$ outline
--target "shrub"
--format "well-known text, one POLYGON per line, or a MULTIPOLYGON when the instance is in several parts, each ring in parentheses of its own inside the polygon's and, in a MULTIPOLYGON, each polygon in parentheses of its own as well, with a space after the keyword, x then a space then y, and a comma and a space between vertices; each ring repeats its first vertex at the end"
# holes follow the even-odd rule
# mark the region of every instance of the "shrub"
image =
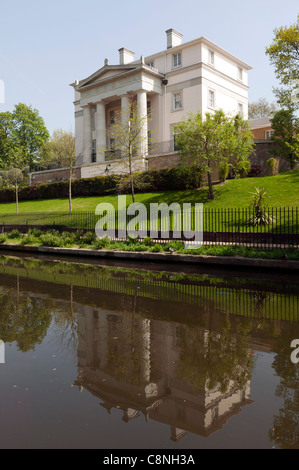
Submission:
POLYGON ((15 229, 13 230, 6 236, 10 239, 15 239, 20 237, 20 233, 19 230, 15 229))
POLYGON ((273 157, 266 161, 266 163, 269 169, 272 176, 274 176, 278 174, 279 165, 279 161, 273 157))
MULTIPOLYGON (((195 189, 202 185, 203 172, 200 167, 193 167, 179 166, 175 168, 159 170, 152 170, 134 174, 135 192, 171 191, 176 190, 195 189)), ((101 196, 120 193, 127 194, 131 193, 131 186, 129 176, 113 175, 108 175, 74 180, 72 184, 72 193, 73 197, 101 196)), ((69 185, 68 181, 57 182, 37 185, 27 186, 20 189, 19 196, 19 201, 64 198, 68 198, 69 185)), ((5 189, 0 190, 0 202, 14 202, 15 195, 13 190, 5 189)))
POLYGON ((250 177, 255 177, 259 176, 262 172, 262 170, 261 165, 257 163, 258 164, 252 164, 247 176, 250 177))
POLYGON ((225 182, 227 178, 229 173, 230 167, 228 163, 229 162, 224 162, 220 165, 219 170, 219 181, 223 183, 224 182, 225 182))
POLYGON ((0 234, 0 243, 5 243, 7 239, 7 235, 5 234, 0 234))
POLYGON ((48 232, 40 236, 41 245, 42 244, 43 246, 54 247, 59 247, 62 245, 62 241, 59 235, 52 232, 48 232))
POLYGON ((92 231, 88 231, 82 236, 80 241, 81 243, 82 244, 91 245, 95 243, 97 239, 96 233, 92 231))

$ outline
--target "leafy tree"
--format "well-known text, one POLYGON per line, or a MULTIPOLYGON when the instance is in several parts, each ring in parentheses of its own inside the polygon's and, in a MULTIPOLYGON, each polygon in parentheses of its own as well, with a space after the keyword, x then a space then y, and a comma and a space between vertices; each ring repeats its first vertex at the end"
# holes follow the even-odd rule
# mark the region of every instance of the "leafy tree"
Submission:
POLYGON ((253 137, 247 123, 238 115, 233 118, 229 118, 224 114, 222 110, 217 110, 214 114, 206 113, 205 120, 199 111, 196 115, 191 113, 187 119, 175 126, 175 131, 176 141, 182 160, 183 164, 199 166, 207 173, 209 193, 209 198, 214 199, 211 173, 226 161, 238 174, 246 171, 246 164, 248 157, 253 152, 253 137))
POLYGON ((266 48, 266 53, 270 59, 270 63, 275 66, 275 74, 277 78, 283 86, 282 88, 274 88, 274 92, 280 105, 289 108, 291 104, 294 108, 298 108, 298 103, 293 102, 291 96, 295 86, 298 86, 299 74, 299 16, 298 14, 296 23, 289 26, 283 26, 274 29, 274 38, 271 45, 266 48))
POLYGON ((261 98, 256 101, 249 103, 248 108, 248 115, 249 119, 259 118, 266 117, 273 115, 278 109, 277 104, 274 102, 271 103, 266 100, 266 98, 261 98))
POLYGON ((24 161, 27 165, 33 165, 37 160, 38 151, 49 138, 49 134, 44 122, 38 111, 30 106, 20 103, 15 106, 13 111, 11 114, 11 124, 10 137, 14 146, 22 149, 24 161))
POLYGON ((270 151, 273 155, 281 157, 289 162, 291 170, 294 168, 299 158, 298 138, 299 130, 299 118, 296 117, 294 109, 283 109, 278 111, 271 120, 271 125, 274 132, 272 139, 276 144, 276 147, 270 151))
POLYGON ((132 103, 122 116, 116 116, 115 122, 111 126, 107 133, 114 142, 113 153, 119 157, 124 165, 131 184, 131 190, 133 203, 135 204, 134 177, 135 166, 133 161, 138 157, 143 157, 148 144, 148 137, 147 133, 144 133, 144 128, 146 127, 150 117, 146 115, 139 115, 137 107, 132 103))
POLYGON ((49 141, 44 144, 39 154, 40 158, 38 164, 48 166, 52 164, 57 167, 68 168, 69 170, 69 209, 72 214, 72 183, 74 168, 77 162, 75 154, 75 137, 71 131, 66 131, 59 129, 54 131, 49 141))
POLYGON ((0 168, 4 168, 8 166, 10 158, 11 153, 13 148, 13 143, 11 139, 12 121, 11 113, 7 112, 2 112, 4 113, 0 113, 0 168))

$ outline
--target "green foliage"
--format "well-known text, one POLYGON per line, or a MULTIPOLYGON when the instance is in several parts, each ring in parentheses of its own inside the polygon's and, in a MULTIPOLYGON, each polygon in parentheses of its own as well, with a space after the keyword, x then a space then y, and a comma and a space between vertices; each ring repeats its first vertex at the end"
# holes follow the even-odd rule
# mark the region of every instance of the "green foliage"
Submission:
POLYGON ((255 192, 250 194, 252 194, 252 200, 251 205, 253 209, 253 216, 248 220, 247 224, 253 226, 264 225, 268 225, 273 223, 275 219, 267 213, 267 203, 266 203, 268 196, 264 188, 256 188, 255 192))
POLYGON ((266 53, 269 57, 271 63, 275 68, 275 74, 282 84, 289 85, 294 80, 299 79, 299 14, 296 23, 289 26, 282 26, 274 29, 274 38, 272 44, 266 48, 266 53))
POLYGON ((279 161, 273 157, 266 161, 266 163, 270 171, 272 176, 274 176, 278 174, 279 161))
POLYGON ((271 125, 274 132, 272 139, 276 144, 275 148, 270 151, 273 155, 283 158, 288 161, 291 169, 294 168, 299 159, 299 148, 298 144, 299 124, 299 119, 296 115, 294 109, 282 109, 276 113, 271 120, 271 125))
POLYGON ((266 48, 266 53, 270 59, 270 63, 275 67, 275 73, 276 77, 281 83, 282 87, 274 87, 274 93, 280 106, 295 110, 299 108, 299 102, 294 102, 292 95, 294 92, 294 86, 298 86, 299 74, 299 16, 298 14, 296 23, 289 26, 284 26, 274 29, 274 38, 271 45, 266 48))
POLYGON ((225 182, 227 178, 229 173, 230 167, 227 161, 223 161, 219 166, 219 180, 221 183, 225 182))
POLYGON ((87 231, 81 238, 81 244, 91 245, 96 242, 97 238, 95 232, 91 231, 87 231))
MULTIPOLYGON (((176 167, 178 168, 167 169, 156 171, 150 171, 134 174, 135 186, 136 193, 146 192, 192 189, 200 187, 202 183, 203 171, 200 167, 176 167)), ((130 181, 126 176, 113 175, 107 176, 100 176, 92 178, 84 178, 72 181, 72 197, 103 196, 110 194, 131 194, 130 181)), ((19 191, 19 200, 23 201, 49 199, 68 197, 69 193, 69 184, 67 181, 59 182, 22 187, 19 191)), ((11 189, 2 189, 0 192, 0 202, 10 202, 15 200, 15 194, 11 189)))
POLYGON ((204 120, 200 112, 195 115, 191 113, 187 119, 175 126, 176 143, 177 143, 182 160, 185 165, 197 166, 207 173, 209 188, 209 198, 214 200, 214 196, 211 178, 211 172, 219 167, 223 162, 227 162, 236 171, 238 171, 238 164, 244 167, 244 163, 253 152, 253 136, 246 121, 245 122, 239 114, 232 118, 227 117, 221 110, 217 110, 214 114, 206 113, 204 120))
POLYGON ((15 229, 13 230, 8 234, 8 238, 11 239, 15 239, 20 237, 20 233, 19 230, 15 229))
POLYGON ((19 163, 22 159, 22 166, 29 165, 33 165, 36 161, 38 157, 37 155, 39 150, 50 137, 43 120, 40 116, 38 111, 27 105, 20 103, 14 107, 13 112, 0 113, 0 167, 5 168, 13 167, 21 168, 19 163))

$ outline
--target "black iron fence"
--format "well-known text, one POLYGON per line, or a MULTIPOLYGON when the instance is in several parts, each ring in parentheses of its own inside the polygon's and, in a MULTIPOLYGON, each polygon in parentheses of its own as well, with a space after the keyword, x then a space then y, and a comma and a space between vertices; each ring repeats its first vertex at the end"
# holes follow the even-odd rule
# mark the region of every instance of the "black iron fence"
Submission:
MULTIPOLYGON (((202 219, 203 244, 220 245, 228 244, 269 248, 274 247, 299 247, 299 208, 268 208, 261 212, 248 208, 230 209, 203 209, 202 219)), ((159 211, 157 219, 153 220, 149 209, 147 218, 141 222, 135 219, 135 215, 126 214, 120 227, 120 214, 116 211, 105 213, 106 221, 104 229, 114 227, 114 239, 124 238, 130 229, 139 231, 140 238, 150 237, 159 241, 177 240, 190 241, 198 239, 198 232, 194 233, 198 225, 198 213, 193 205, 187 218, 188 228, 186 230, 186 214, 182 211, 175 214, 171 211, 164 212, 159 211)), ((94 231, 97 223, 101 217, 90 211, 70 213, 62 212, 7 214, 0 215, 1 230, 3 234, 17 228, 22 232, 26 232, 29 228, 54 229, 61 231, 68 231, 83 230, 94 231)))

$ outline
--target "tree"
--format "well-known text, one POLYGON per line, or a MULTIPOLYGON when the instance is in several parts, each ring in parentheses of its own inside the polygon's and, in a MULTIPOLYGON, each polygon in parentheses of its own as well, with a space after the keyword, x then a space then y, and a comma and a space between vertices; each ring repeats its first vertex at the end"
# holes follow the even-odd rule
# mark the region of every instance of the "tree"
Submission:
POLYGON ((112 151, 115 154, 119 157, 127 170, 131 185, 132 197, 133 202, 135 205, 134 176, 134 160, 138 157, 144 157, 148 143, 148 135, 146 131, 149 119, 149 115, 140 115, 137 108, 134 104, 131 104, 127 110, 120 115, 115 117, 115 121, 107 132, 110 139, 112 139, 114 143, 112 151))
POLYGON ((72 131, 66 131, 59 129, 54 131, 49 141, 45 143, 40 151, 39 156, 39 164, 47 166, 53 163, 56 167, 69 168, 69 209, 72 214, 72 183, 74 167, 77 161, 75 154, 75 138, 72 131))
POLYGON ((274 134, 271 139, 276 143, 276 147, 269 152, 274 155, 282 158, 288 161, 292 170, 294 168, 299 158, 298 140, 299 128, 299 118, 296 117, 294 109, 282 109, 276 113, 271 120, 271 126, 274 131, 274 134))
POLYGON ((180 152, 183 164, 199 166, 207 173, 209 192, 209 198, 214 199, 211 173, 220 166, 223 162, 227 162, 237 173, 245 170, 248 157, 252 152, 253 148, 253 138, 247 123, 239 115, 233 118, 229 118, 224 114, 222 110, 217 110, 214 114, 206 113, 205 120, 199 111, 196 115, 191 113, 187 119, 175 126, 176 143, 180 152))
POLYGON ((298 87, 299 73, 299 16, 298 14, 296 23, 289 26, 283 26, 274 29, 274 38, 271 44, 266 49, 266 53, 270 59, 270 63, 275 66, 275 74, 280 83, 286 88, 274 88, 274 92, 280 105, 289 108, 291 103, 294 108, 298 108, 298 104, 293 101, 291 96, 294 90, 294 87, 298 87))
POLYGON ((9 164, 9 158, 11 154, 13 147, 13 143, 11 138, 12 122, 12 117, 10 112, 4 112, 0 114, 0 168, 6 168, 9 164))
POLYGON ((11 114, 11 121, 10 138, 14 146, 22 149, 24 163, 31 166, 36 163, 39 150, 49 138, 49 133, 42 118, 39 114, 38 110, 34 109, 30 106, 20 103, 15 106, 13 111, 11 114))
POLYGON ((273 115, 278 109, 277 104, 274 102, 271 103, 266 100, 266 98, 261 98, 256 101, 249 103, 248 108, 248 115, 249 119, 259 118, 266 117, 273 115))

